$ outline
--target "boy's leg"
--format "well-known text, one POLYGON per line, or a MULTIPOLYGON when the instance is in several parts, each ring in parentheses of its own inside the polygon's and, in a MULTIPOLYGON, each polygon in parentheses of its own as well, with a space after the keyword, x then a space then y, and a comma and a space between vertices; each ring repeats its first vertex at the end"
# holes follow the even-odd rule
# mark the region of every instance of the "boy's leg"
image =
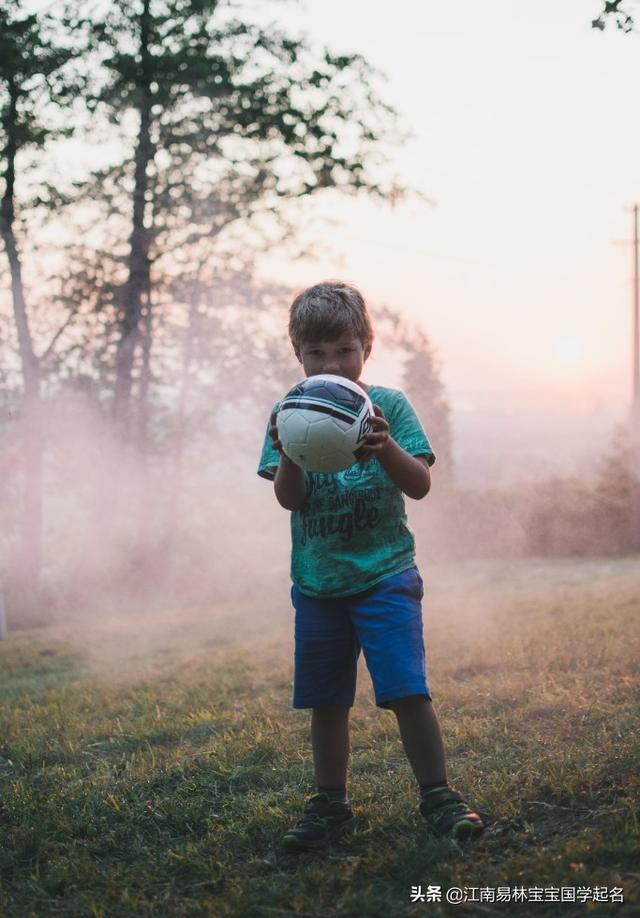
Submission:
POLYGON ((284 834, 282 841, 285 847, 293 851, 323 848, 331 840, 350 828, 354 822, 354 816, 346 794, 346 777, 350 749, 349 736, 349 718, 350 708, 333 705, 316 706, 312 713, 311 732, 316 788, 316 793, 308 800, 301 820, 284 834))
POLYGON ((388 703, 397 718, 404 749, 417 781, 421 787, 430 785, 447 783, 446 762, 444 748, 438 719, 430 699, 423 696, 414 695, 394 700, 388 703))
POLYGON ((327 599, 310 597, 303 594, 294 586, 292 590, 292 597, 296 611, 295 632, 294 708, 312 708, 311 733, 316 787, 345 787, 349 752, 349 713, 355 697, 357 662, 360 649, 347 609, 340 599, 327 599))
POLYGON ((444 749, 437 717, 430 700, 423 696, 408 696, 388 702, 397 717, 404 748, 421 790, 420 811, 436 834, 443 836, 448 835, 460 840, 475 837, 483 832, 484 824, 480 816, 469 807, 460 794, 448 785, 444 749))
POLYGON ((316 787, 319 790, 346 788, 348 760, 350 752, 349 723, 350 708, 328 705, 312 708, 311 733, 316 787))
POLYGON ((420 810, 436 833, 461 838, 479 834, 484 828, 481 818, 468 807, 458 792, 448 786, 444 750, 437 717, 431 703, 426 674, 426 664, 422 628, 421 602, 423 594, 422 581, 415 567, 381 582, 372 590, 351 599, 352 618, 374 685, 377 705, 395 710, 404 746, 421 791, 420 810))
POLYGON ((293 587, 292 597, 296 611, 294 688, 294 708, 312 708, 311 732, 316 792, 307 802, 300 821, 285 833, 282 840, 285 847, 293 851, 325 847, 329 841, 351 827, 355 817, 346 798, 346 779, 350 749, 349 736, 349 712, 354 699, 359 645, 347 611, 339 599, 327 599, 308 597, 293 587))
POLYGON ((444 749, 437 717, 430 700, 422 696, 409 696, 388 702, 397 717, 404 748, 421 790, 420 812, 427 820, 434 832, 439 835, 449 835, 459 840, 478 836, 484 829, 484 824, 480 816, 469 807, 460 794, 448 785, 444 749))

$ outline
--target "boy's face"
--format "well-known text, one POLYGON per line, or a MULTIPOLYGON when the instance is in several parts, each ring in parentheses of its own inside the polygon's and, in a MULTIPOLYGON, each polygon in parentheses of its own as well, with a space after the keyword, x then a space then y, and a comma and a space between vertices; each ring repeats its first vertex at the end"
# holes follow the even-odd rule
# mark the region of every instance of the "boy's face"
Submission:
POLYGON ((371 351, 371 345, 364 346, 359 338, 347 333, 332 341, 325 341, 303 342, 295 354, 303 366, 306 376, 312 376, 320 374, 330 374, 343 376, 354 382, 358 382, 365 362, 371 351))

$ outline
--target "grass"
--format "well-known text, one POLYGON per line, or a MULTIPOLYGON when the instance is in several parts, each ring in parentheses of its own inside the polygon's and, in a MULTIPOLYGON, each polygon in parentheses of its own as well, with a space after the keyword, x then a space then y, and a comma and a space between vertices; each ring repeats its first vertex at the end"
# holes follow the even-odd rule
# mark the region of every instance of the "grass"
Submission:
POLYGON ((474 887, 624 887, 624 915, 640 914, 638 852, 639 757, 637 740, 638 634, 640 587, 636 561, 479 563, 437 567, 429 574, 425 613, 430 680, 445 736, 452 779, 488 818, 491 827, 480 841, 466 847, 433 839, 417 814, 414 783, 400 745, 393 715, 374 708, 367 673, 362 670, 353 721, 350 793, 360 817, 356 834, 322 854, 290 855, 279 847, 278 838, 298 813, 310 788, 311 765, 306 714, 290 710, 291 630, 286 584, 276 586, 271 599, 156 616, 113 617, 107 622, 12 633, 0 646, 0 914, 8 916, 318 916, 519 915, 617 914, 621 907, 610 903, 412 904, 411 886, 474 887))

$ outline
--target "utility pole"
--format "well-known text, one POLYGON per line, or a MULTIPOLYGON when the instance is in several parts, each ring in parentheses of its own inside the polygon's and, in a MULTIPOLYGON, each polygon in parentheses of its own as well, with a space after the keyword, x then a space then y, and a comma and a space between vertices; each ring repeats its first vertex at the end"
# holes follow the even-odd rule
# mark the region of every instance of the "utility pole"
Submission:
POLYGON ((633 206, 633 231, 634 235, 633 242, 633 315, 632 319, 633 351, 632 405, 631 414, 633 430, 634 434, 638 434, 638 428, 640 424, 640 334, 639 311, 640 286, 639 274, 638 204, 633 206))
POLYGON ((631 470, 630 521, 630 546, 633 551, 640 551, 640 328, 639 311, 640 289, 639 266, 638 214, 639 208, 636 203, 633 208, 633 300, 632 328, 633 342, 632 393, 630 419, 631 470))
POLYGON ((0 640, 4 640, 7 635, 7 625, 6 610, 4 598, 4 595, 0 587, 0 640))

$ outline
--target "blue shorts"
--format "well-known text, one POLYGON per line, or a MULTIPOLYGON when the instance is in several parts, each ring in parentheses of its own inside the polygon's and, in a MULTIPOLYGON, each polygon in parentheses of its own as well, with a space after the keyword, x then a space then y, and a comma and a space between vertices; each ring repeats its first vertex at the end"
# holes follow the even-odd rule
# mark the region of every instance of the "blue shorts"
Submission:
POLYGON ((292 589, 292 601, 295 608, 295 663, 293 708, 309 708, 325 705, 352 707, 355 698, 357 663, 361 647, 373 682, 376 704, 381 707, 388 707, 390 701, 412 695, 431 696, 427 683, 421 604, 424 591, 421 576, 415 566, 387 578, 370 589, 352 596, 332 598, 316 598, 305 595, 294 585, 292 589))

